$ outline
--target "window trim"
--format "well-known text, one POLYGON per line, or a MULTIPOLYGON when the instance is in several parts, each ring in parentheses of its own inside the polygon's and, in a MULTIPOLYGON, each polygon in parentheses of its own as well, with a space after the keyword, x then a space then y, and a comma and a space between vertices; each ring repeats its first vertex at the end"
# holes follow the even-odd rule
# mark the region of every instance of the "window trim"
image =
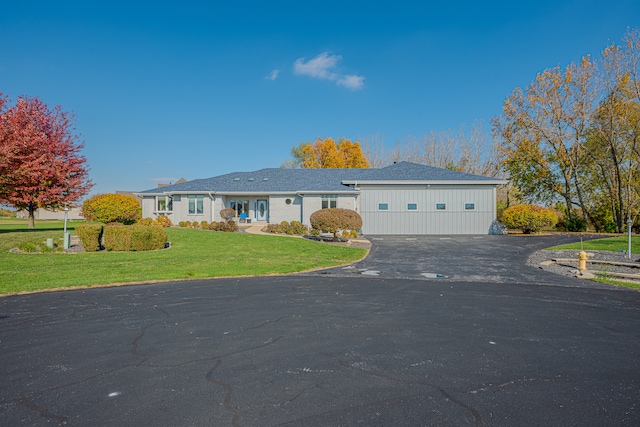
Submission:
POLYGON ((169 213, 173 212, 173 196, 169 195, 164 195, 160 196, 156 196, 155 199, 155 212, 169 213), (160 209, 160 203, 163 198, 164 200, 164 209, 160 209))
POLYGON ((418 211, 418 203, 412 202, 411 203, 407 203, 406 208, 407 211, 418 211))
POLYGON ((338 196, 334 194, 325 194, 321 195, 321 209, 333 208, 337 208, 337 202, 338 196), (325 202, 327 206, 325 208, 325 202))
POLYGON ((378 211, 388 211, 389 209, 389 203, 378 203, 378 211), (384 209, 383 207, 384 205, 384 209))
POLYGON ((438 211, 446 211, 447 209, 446 203, 436 203, 435 206, 435 210, 438 211))
POLYGON ((204 195, 187 195, 187 199, 188 205, 187 207, 188 215, 204 215, 204 195), (191 210, 192 206, 192 200, 193 202, 193 211, 191 210))
POLYGON ((476 209, 476 203, 474 202, 465 202, 464 205, 464 210, 467 211, 475 211, 476 209), (471 205, 471 207, 467 207, 470 205, 471 205))

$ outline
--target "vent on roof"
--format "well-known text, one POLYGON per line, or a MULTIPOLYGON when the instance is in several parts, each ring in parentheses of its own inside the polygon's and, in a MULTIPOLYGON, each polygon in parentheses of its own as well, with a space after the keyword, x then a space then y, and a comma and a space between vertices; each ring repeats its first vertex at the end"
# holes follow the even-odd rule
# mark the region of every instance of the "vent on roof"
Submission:
POLYGON ((240 181, 240 178, 236 177, 235 179, 234 177, 234 181, 240 181))
POLYGON ((253 182, 254 180, 254 178, 249 178, 248 181, 253 182))
POLYGON ((263 181, 268 181, 269 179, 270 178, 265 178, 267 177, 263 178, 263 181))

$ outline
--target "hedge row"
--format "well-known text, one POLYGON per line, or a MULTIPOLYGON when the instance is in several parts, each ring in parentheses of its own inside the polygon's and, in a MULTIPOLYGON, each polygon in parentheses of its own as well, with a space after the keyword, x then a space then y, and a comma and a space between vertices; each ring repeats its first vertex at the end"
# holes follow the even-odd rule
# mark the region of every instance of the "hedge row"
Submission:
POLYGON ((94 252, 100 250, 101 246, 103 231, 103 226, 101 225, 84 224, 76 227, 76 231, 79 237, 86 252, 94 252))
POLYGON ((163 228, 140 225, 109 225, 105 226, 97 225, 81 225, 76 229, 86 252, 94 252, 100 250, 103 246, 108 251, 143 251, 163 249, 168 241, 168 236, 166 232, 163 228))
POLYGON ((266 230, 267 232, 274 233, 278 233, 292 235, 309 235, 309 228, 298 221, 292 221, 290 222, 284 221, 279 224, 268 224, 266 230))
POLYGON ((226 232, 234 232, 238 231, 238 225, 235 221, 217 222, 213 222, 209 223, 206 221, 197 222, 197 221, 192 222, 188 221, 182 221, 178 223, 179 227, 184 228, 190 228, 208 230, 226 232))

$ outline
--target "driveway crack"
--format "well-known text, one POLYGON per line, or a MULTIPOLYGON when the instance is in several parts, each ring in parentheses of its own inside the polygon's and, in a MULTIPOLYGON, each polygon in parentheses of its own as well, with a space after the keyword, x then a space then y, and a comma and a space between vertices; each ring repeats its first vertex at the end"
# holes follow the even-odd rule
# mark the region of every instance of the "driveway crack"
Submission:
POLYGON ((426 381, 408 380, 394 377, 377 372, 367 370, 349 363, 334 356, 326 355, 330 357, 335 357, 341 366, 363 373, 370 376, 407 385, 418 385, 430 387, 436 390, 446 399, 470 413, 475 421, 476 426, 480 427, 484 426, 484 421, 479 411, 461 400, 453 396, 443 388, 435 384, 430 383, 426 381))

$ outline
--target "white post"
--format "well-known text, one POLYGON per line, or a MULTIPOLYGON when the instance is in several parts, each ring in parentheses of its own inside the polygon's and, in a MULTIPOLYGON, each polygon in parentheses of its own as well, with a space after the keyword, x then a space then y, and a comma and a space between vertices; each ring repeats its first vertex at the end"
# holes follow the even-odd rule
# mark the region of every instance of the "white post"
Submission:
POLYGON ((630 260, 631 258, 631 233, 633 222, 631 219, 628 219, 627 223, 628 227, 628 248, 627 255, 630 260))
POLYGON ((64 211, 64 226, 63 233, 65 233, 66 235, 67 227, 68 209, 69 208, 65 206, 64 211))
POLYGON ((63 249, 65 250, 69 249, 70 245, 70 233, 67 233, 67 226, 68 212, 69 208, 65 205, 64 212, 64 220, 63 241, 63 249))

